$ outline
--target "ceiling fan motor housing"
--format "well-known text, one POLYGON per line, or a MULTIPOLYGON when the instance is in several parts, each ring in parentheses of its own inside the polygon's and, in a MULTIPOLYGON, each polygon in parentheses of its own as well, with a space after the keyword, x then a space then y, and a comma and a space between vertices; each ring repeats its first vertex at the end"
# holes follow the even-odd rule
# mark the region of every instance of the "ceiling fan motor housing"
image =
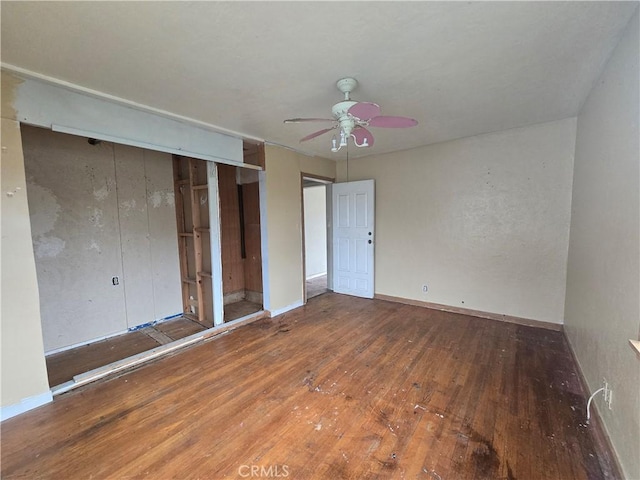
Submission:
POLYGON ((348 111, 351 107, 357 103, 357 102, 349 100, 337 103, 332 108, 332 114, 337 120, 347 136, 351 134, 351 132, 355 126, 355 122, 352 116, 348 115, 348 111))

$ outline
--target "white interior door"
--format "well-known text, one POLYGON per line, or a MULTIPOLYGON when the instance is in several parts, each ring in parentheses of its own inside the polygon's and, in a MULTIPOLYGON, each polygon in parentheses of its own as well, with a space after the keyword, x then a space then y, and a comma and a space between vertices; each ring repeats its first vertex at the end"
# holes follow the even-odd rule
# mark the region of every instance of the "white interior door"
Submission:
POLYGON ((374 241, 375 237, 374 224, 374 179, 352 182, 332 184, 332 195, 333 259, 332 263, 333 289, 336 293, 342 293, 367 298, 373 298, 374 292, 374 241))

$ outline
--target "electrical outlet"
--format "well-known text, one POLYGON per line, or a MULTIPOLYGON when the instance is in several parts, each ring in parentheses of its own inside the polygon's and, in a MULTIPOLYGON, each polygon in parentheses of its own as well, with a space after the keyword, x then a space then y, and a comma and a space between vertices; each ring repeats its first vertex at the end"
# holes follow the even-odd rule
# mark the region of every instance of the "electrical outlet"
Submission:
POLYGON ((428 291, 428 285, 424 284, 422 287, 422 291, 423 293, 427 293, 428 291))

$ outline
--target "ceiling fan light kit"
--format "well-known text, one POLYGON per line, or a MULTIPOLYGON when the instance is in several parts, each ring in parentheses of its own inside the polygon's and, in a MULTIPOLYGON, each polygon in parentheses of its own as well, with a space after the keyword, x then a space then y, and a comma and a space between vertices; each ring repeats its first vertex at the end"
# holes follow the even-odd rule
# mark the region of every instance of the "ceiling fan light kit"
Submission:
POLYGON ((302 138, 300 142, 308 141, 332 130, 339 129, 339 141, 335 134, 331 142, 331 151, 335 153, 348 145, 348 140, 351 136, 355 147, 371 147, 374 143, 374 137, 366 127, 393 128, 405 128, 417 125, 417 121, 408 117, 386 116, 380 115, 380 108, 377 104, 369 102, 358 102, 351 100, 350 94, 357 87, 358 83, 356 79, 348 77, 339 80, 336 84, 338 90, 344 94, 344 100, 335 104, 332 108, 333 119, 307 118, 299 118, 287 119, 283 123, 324 122, 334 122, 333 126, 312 133, 302 138))

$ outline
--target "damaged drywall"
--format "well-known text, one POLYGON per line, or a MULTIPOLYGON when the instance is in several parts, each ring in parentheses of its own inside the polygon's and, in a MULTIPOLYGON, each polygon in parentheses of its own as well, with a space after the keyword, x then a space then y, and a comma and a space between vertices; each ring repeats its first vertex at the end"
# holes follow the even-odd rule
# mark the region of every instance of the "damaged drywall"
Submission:
POLYGON ((84 138, 23 126, 23 140, 33 244, 37 270, 45 351, 52 351, 106 337, 139 325, 181 312, 181 305, 171 163, 170 155, 104 142, 92 145, 84 138))

